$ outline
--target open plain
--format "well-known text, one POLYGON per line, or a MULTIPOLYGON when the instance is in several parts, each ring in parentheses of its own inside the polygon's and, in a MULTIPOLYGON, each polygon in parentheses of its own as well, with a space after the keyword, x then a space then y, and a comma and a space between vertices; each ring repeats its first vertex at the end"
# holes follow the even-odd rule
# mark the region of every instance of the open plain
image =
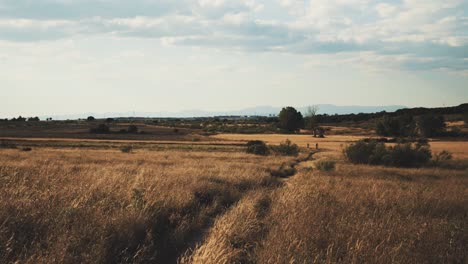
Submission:
POLYGON ((2 137, 2 142, 17 148, 0 148, 0 258, 7 262, 36 263, 337 263, 465 263, 468 256, 468 176, 467 171, 468 141, 430 141, 434 153, 447 150, 453 153, 454 159, 446 167, 402 168, 349 164, 343 157, 342 148, 363 136, 333 135, 321 139, 306 135, 253 134, 219 134, 211 136, 200 136, 201 140, 160 140, 44 138, 2 137), (298 144, 301 153, 296 157, 276 155, 260 156, 244 153, 247 140, 263 140, 271 145, 277 145, 287 139, 298 144), (330 172, 318 170, 315 164, 322 159, 336 160, 336 169, 330 172), (285 167, 292 171, 283 178, 274 174, 285 167), (119 149, 130 144, 132 149, 127 154, 119 149), (32 151, 21 151, 26 145, 32 151))

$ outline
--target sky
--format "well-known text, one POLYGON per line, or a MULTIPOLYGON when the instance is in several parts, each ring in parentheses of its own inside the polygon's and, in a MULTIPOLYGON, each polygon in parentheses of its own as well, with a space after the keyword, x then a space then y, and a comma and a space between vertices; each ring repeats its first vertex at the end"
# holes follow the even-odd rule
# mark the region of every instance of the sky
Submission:
POLYGON ((143 0, 0 0, 0 117, 63 114, 137 111, 142 112, 176 111, 195 109, 210 111, 234 110, 261 105, 284 106, 302 106, 318 104, 357 105, 450 106, 468 102, 468 0, 407 0, 397 1, 345 0, 143 0))

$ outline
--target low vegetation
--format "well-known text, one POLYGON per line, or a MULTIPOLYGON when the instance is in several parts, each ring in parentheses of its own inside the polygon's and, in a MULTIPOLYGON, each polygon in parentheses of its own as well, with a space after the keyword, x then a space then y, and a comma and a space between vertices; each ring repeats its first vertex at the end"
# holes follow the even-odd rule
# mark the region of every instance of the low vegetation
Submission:
POLYGON ((90 128, 90 133, 99 134, 105 134, 110 133, 110 127, 108 125, 104 124, 100 124, 96 127, 90 128))
POLYGON ((126 153, 131 153, 133 150, 133 146, 129 145, 125 146, 123 146, 120 148, 121 152, 126 153))
POLYGON ((0 258, 2 262, 39 263, 145 263, 149 262, 174 263, 204 231, 215 217, 240 200, 245 194, 278 187, 279 181, 270 175, 269 168, 287 161, 281 157, 262 158, 240 153, 164 151, 158 152, 139 151, 131 155, 109 150, 55 150, 39 149, 34 155, 16 150, 2 149, 0 167, 0 244, 0 258))
POLYGON ((432 155, 428 144, 412 143, 397 144, 394 146, 387 146, 383 143, 375 141, 368 141, 362 140, 347 146, 344 150, 344 155, 351 163, 360 164, 365 164, 380 165, 400 167, 419 167, 427 164, 430 162, 432 155))
POLYGON ((323 171, 327 172, 335 170, 336 165, 336 161, 329 159, 320 159, 322 160, 318 160, 315 164, 316 169, 320 170, 318 171, 323 171))
POLYGON ((250 141, 246 144, 247 146, 247 153, 258 155, 268 155, 270 151, 266 143, 260 140, 252 140, 254 141, 250 141))
MULTIPOLYGON (((62 121, 36 121, 25 118, 0 122, 0 256, 2 263, 431 263, 465 263, 468 258, 468 195, 468 166, 467 141, 417 140, 414 136, 420 135, 419 117, 429 113, 424 109, 419 109, 416 116, 395 122, 395 138, 363 139, 385 115, 392 130, 394 119, 409 112, 324 116, 309 110, 301 122, 298 110, 286 109, 300 125, 279 127, 280 119, 276 117, 137 120, 129 119, 62 121), (355 135, 329 136, 328 132, 338 128, 330 126, 321 127, 322 120, 366 121, 366 130, 355 135), (253 135, 239 134, 211 135, 222 130, 263 131, 253 135), (323 138, 320 129, 327 129, 327 138, 323 138), (309 130, 299 132, 302 126, 309 130)), ((437 114, 457 122, 447 125, 446 130, 461 127, 457 109, 434 109, 437 114)), ((349 127, 339 127, 346 134, 349 127)))
POLYGON ((298 145, 293 143, 288 139, 285 140, 285 141, 281 143, 277 146, 271 146, 271 149, 277 154, 287 156, 297 156, 299 153, 299 149, 298 145))

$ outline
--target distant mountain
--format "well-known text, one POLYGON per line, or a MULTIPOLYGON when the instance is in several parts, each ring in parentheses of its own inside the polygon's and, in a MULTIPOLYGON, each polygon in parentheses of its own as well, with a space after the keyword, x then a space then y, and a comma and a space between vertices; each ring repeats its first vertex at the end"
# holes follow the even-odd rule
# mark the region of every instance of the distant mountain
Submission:
MULTIPOLYGON (((247 116, 258 115, 262 116, 277 115, 280 111, 282 107, 266 106, 258 106, 256 107, 246 108, 235 111, 215 111, 193 110, 186 110, 178 112, 170 112, 166 111, 156 112, 119 112, 97 113, 88 113, 64 115, 40 116, 41 120, 51 116, 55 120, 60 120, 84 118, 89 116, 93 116, 96 118, 119 117, 200 117, 223 116, 229 116, 236 115, 247 116)), ((318 114, 329 114, 331 115, 335 114, 368 113, 380 112, 382 111, 393 112, 399 109, 407 108, 404 106, 399 105, 379 106, 340 106, 329 104, 319 104, 318 107, 318 114)), ((296 107, 300 112, 305 113, 308 107, 296 107)))

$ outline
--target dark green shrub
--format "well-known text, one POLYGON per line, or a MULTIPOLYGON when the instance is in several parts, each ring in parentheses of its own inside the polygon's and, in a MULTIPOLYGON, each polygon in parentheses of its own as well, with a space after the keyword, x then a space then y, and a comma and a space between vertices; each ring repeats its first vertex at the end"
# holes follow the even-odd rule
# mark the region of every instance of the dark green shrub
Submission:
POLYGON ((421 136, 428 137, 441 136, 445 130, 446 126, 445 124, 445 120, 443 116, 426 115, 419 117, 418 123, 418 127, 420 131, 421 136))
POLYGON ((123 146, 120 148, 121 152, 126 153, 131 153, 133 151, 133 147, 131 146, 123 146))
POLYGON ((414 136, 416 133, 416 123, 411 115, 401 115, 403 116, 393 117, 385 116, 377 123, 376 128, 376 132, 378 135, 385 136, 403 137, 414 136))
POLYGON ((260 140, 252 140, 254 141, 250 141, 246 144, 247 148, 247 153, 258 155, 267 155, 269 154, 269 150, 268 147, 265 142, 264 142, 260 140))
POLYGON ((16 143, 8 141, 5 141, 1 140, 0 143, 0 148, 9 148, 16 149, 18 147, 16 143))
POLYGON ((279 169, 275 170, 271 170, 270 173, 271 176, 275 177, 286 178, 295 175, 297 171, 295 167, 288 164, 282 164, 279 169))
POLYGON ((293 143, 288 139, 286 141, 282 143, 278 146, 272 146, 272 150, 278 154, 286 156, 297 156, 299 153, 299 149, 298 145, 293 143))
POLYGON ((386 147, 383 143, 379 143, 376 141, 367 141, 362 140, 352 144, 344 149, 344 155, 351 163, 360 164, 370 164, 390 166, 401 167, 419 167, 428 163, 431 159, 432 155, 428 144, 424 144, 418 143, 414 144, 410 143, 399 143, 394 146, 386 147))
POLYGON ((334 160, 330 160, 326 159, 327 160, 320 160, 315 163, 315 166, 318 170, 323 171, 329 172, 334 170, 336 166, 336 162, 334 160))
MULTIPOLYGON (((352 144, 344 149, 344 154, 347 159, 352 163, 359 164, 370 164, 375 163, 377 157, 374 157, 374 153, 377 148, 377 145, 384 145, 372 140, 367 142, 363 140, 361 140, 352 144)), ((381 149, 381 147, 378 148, 381 149)))
POLYGON ((442 165, 440 164, 445 163, 448 161, 452 160, 453 157, 451 153, 445 150, 444 150, 439 153, 436 153, 433 158, 433 161, 434 165, 442 165))
POLYGON ((387 166, 404 167, 419 167, 424 165, 428 163, 432 156, 429 146, 430 145, 405 143, 406 144, 398 144, 392 147, 387 147, 387 153, 383 156, 380 163, 387 166))

